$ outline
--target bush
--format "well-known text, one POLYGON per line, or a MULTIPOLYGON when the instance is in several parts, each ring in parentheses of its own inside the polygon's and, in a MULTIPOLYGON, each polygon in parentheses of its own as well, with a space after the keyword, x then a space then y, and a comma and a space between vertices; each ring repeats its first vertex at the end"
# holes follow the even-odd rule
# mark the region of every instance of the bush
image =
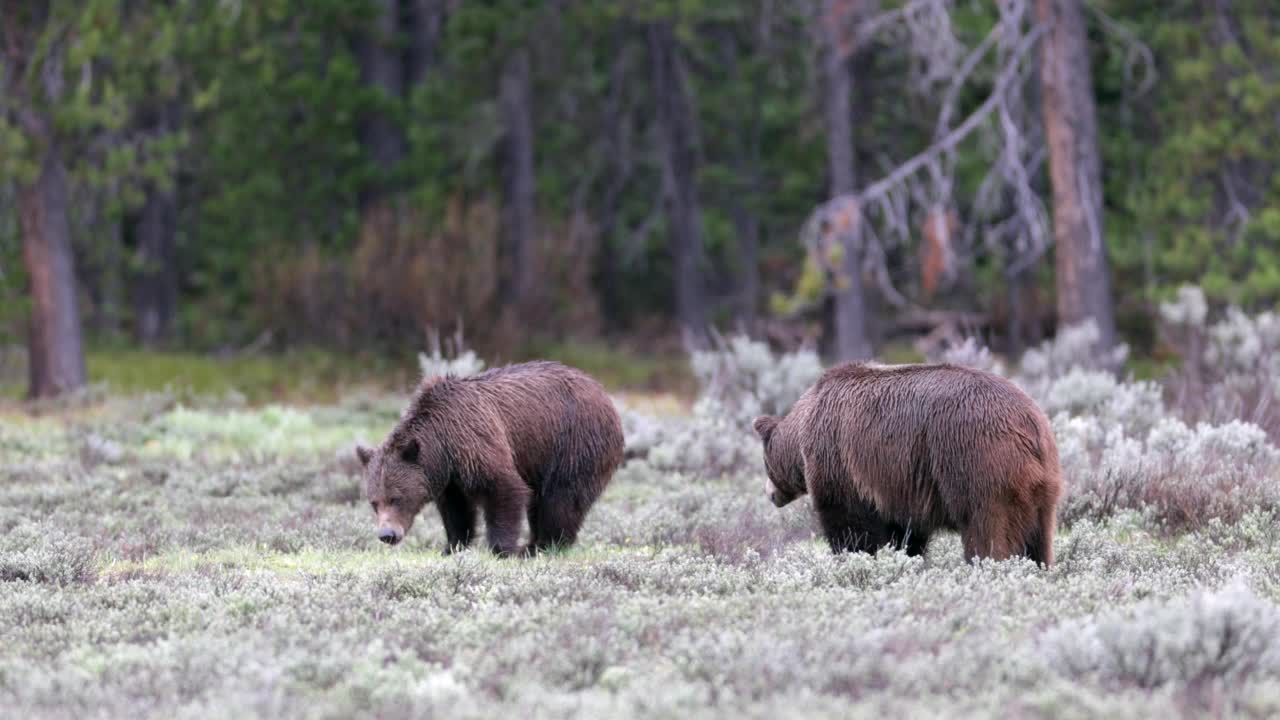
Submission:
POLYGON ((960 344, 945 349, 939 357, 930 359, 936 362, 942 362, 971 367, 1000 375, 1005 375, 1005 367, 1001 361, 974 337, 966 337, 960 344))
POLYGON ((1127 434, 1121 425, 1106 426, 1095 417, 1074 417, 1061 413, 1053 421, 1068 490, 1060 508, 1060 517, 1068 524, 1084 517, 1105 517, 1125 508, 1145 512, 1169 531, 1201 527, 1213 519, 1234 522, 1251 510, 1280 510, 1280 485, 1275 481, 1280 471, 1280 453, 1259 427, 1238 421, 1219 426, 1201 424, 1192 428, 1174 418, 1161 418, 1142 439, 1127 434))
POLYGON ((1268 311, 1251 317, 1234 307, 1228 307, 1220 320, 1210 323, 1207 303, 1201 289, 1188 286, 1180 289, 1176 300, 1161 305, 1162 331, 1166 340, 1181 357, 1181 365, 1168 380, 1169 393, 1181 416, 1190 421, 1224 422, 1235 419, 1247 420, 1264 428, 1274 441, 1280 441, 1280 350, 1280 316, 1268 311))
POLYGON ((656 470, 682 473, 697 477, 720 477, 734 473, 763 473, 762 451, 752 428, 752 419, 761 414, 783 414, 820 375, 823 369, 817 354, 806 350, 775 355, 764 343, 742 336, 734 336, 715 350, 693 352, 691 362, 699 388, 699 397, 688 419, 652 421, 631 413, 624 414, 624 428, 627 432, 629 455, 643 457, 656 470))
POLYGON ((417 354, 423 378, 442 376, 468 377, 482 372, 487 364, 472 350, 465 348, 459 335, 453 345, 452 357, 447 356, 437 337, 433 342, 430 351, 417 354))
POLYGON ((823 371, 821 361, 812 350, 804 350, 775 354, 764 343, 739 334, 724 342, 716 350, 696 351, 691 354, 691 364, 699 389, 699 400, 707 404, 706 411, 730 418, 747 427, 756 416, 763 414, 784 414, 816 380, 823 371))
POLYGON ((96 554, 90 542, 80 538, 41 538, 37 527, 28 525, 9 531, 0 545, 0 583, 16 581, 60 585, 91 582, 97 577, 96 554))
POLYGON ((1193 686, 1219 681, 1235 687, 1257 675, 1273 676, 1280 673, 1280 647, 1273 640, 1280 635, 1280 610, 1272 603, 1257 598, 1245 585, 1238 584, 1216 592, 1198 594, 1187 600, 1173 603, 1143 603, 1124 613, 1082 622, 1068 623, 1045 636, 1044 647, 1049 663, 1075 681, 1083 680, 1114 689, 1138 688, 1152 690, 1171 683, 1193 686))
POLYGON ((1093 321, 1089 320, 1082 324, 1060 329, 1056 336, 1025 352, 1020 362, 1019 375, 1023 382, 1032 385, 1060 377, 1074 369, 1101 370, 1113 371, 1121 367, 1128 354, 1128 348, 1123 343, 1109 349, 1099 347, 1100 333, 1093 321))

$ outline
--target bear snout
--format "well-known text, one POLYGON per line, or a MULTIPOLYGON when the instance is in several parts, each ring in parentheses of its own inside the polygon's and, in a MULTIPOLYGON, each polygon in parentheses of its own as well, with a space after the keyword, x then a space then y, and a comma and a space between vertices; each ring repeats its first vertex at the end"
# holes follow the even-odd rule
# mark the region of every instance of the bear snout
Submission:
POLYGON ((393 528, 388 527, 384 527, 379 529, 377 534, 380 541, 389 545, 394 545, 401 541, 403 536, 401 532, 393 528))
POLYGON ((765 493, 770 502, 776 507, 781 508, 788 504, 793 498, 789 497, 778 489, 771 479, 766 478, 765 487, 765 493))

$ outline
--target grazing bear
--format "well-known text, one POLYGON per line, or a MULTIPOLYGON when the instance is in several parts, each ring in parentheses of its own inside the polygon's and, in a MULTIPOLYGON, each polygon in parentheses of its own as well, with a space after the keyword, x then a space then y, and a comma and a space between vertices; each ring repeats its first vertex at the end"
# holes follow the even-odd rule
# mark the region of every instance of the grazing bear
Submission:
POLYGON ((1061 489, 1058 453, 1048 420, 1032 399, 1010 381, 990 373, 948 364, 888 366, 849 363, 828 370, 785 417, 761 416, 753 424, 763 442, 770 498, 779 508, 805 492, 811 494, 824 534, 834 552, 853 550, 871 552, 888 543, 915 555, 923 553, 933 532, 942 528, 960 531, 966 559, 1024 555, 1047 566, 1052 564, 1057 502, 1061 489))
POLYGON ((522 527, 527 517, 531 538, 526 550, 530 555, 552 546, 568 546, 574 542, 584 518, 622 461, 624 444, 620 418, 604 387, 583 372, 552 362, 528 362, 487 371, 471 377, 436 377, 423 380, 399 422, 379 448, 358 447, 356 452, 365 468, 367 496, 376 515, 379 540, 395 545, 402 539, 425 504, 436 501, 447 537, 446 554, 469 545, 473 538, 478 507, 484 510, 490 548, 499 555, 519 554, 522 527))

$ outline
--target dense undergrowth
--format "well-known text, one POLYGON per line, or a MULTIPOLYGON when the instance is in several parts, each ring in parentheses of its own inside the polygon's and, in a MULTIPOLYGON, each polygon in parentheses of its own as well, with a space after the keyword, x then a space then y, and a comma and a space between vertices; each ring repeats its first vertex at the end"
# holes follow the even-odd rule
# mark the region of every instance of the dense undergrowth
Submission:
MULTIPOLYGON (((530 717, 872 717, 1276 716, 1280 705, 1280 477, 1275 429, 1258 393, 1275 392, 1266 317, 1226 316, 1232 331, 1195 314, 1191 295, 1182 299, 1192 321, 1181 328, 1201 349, 1164 381, 1134 382, 1103 374, 1088 329, 1064 334, 1009 371, 973 343, 951 351, 950 359, 1007 371, 1046 407, 1061 445, 1067 484, 1055 566, 1047 571, 1025 561, 963 563, 957 537, 943 534, 922 559, 891 552, 833 557, 817 539, 807 501, 777 511, 763 498, 759 453, 744 417, 784 409, 821 369, 810 354, 779 357, 742 339, 693 360, 702 395, 691 413, 674 417, 624 402, 632 460, 619 472, 571 551, 530 561, 500 561, 479 550, 442 558, 443 534, 431 508, 403 546, 391 550, 377 543, 350 450, 355 440, 378 440, 397 419, 403 396, 354 392, 329 405, 248 407, 237 401, 178 402, 171 393, 115 398, 73 413, 0 417, 0 706, 15 717, 491 717, 511 712, 530 717)), ((466 372, 480 363, 427 357, 432 366, 466 372)))

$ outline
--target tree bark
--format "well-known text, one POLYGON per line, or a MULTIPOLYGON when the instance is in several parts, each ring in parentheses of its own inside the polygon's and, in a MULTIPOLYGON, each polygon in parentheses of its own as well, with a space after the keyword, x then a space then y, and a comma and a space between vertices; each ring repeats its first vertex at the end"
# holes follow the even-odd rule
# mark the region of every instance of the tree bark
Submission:
MULTIPOLYGON (((854 193, 856 188, 851 107, 852 83, 847 54, 844 49, 838 20, 843 9, 841 0, 824 0, 819 19, 822 51, 830 193, 832 197, 854 193)), ((871 358, 872 353, 867 326, 866 308, 860 263, 859 222, 852 223, 838 238, 841 250, 841 276, 834 292, 834 315, 832 327, 836 336, 830 348, 839 362, 871 358)))
POLYGON ((6 67, 0 69, 0 80, 7 80, 7 87, 0 88, 12 101, 13 114, 36 153, 37 173, 33 180, 16 188, 24 261, 32 302, 28 328, 30 398, 48 398, 82 387, 87 382, 77 295, 78 289, 68 215, 67 177, 53 121, 42 106, 58 101, 62 78, 46 70, 34 83, 28 84, 27 73, 41 32, 49 18, 49 2, 0 2, 0 20, 4 27, 6 67))
POLYGON ((530 60, 527 48, 518 48, 508 57, 502 69, 499 92, 499 102, 505 130, 503 180, 504 197, 503 220, 507 260, 507 277, 506 299, 521 315, 529 309, 527 305, 531 298, 537 270, 536 243, 536 208, 534 138, 530 60))
MULTIPOLYGON (((400 9, 398 0, 376 0, 377 16, 366 34, 359 42, 359 55, 362 79, 365 84, 381 90, 385 96, 384 100, 393 102, 401 98, 404 90, 404 64, 397 43, 400 36, 400 9)), ((361 123, 361 135, 368 154, 376 169, 385 175, 392 173, 402 160, 405 152, 405 143, 401 129, 384 110, 375 108, 366 114, 361 123)), ((388 179, 384 178, 363 194, 362 205, 365 209, 380 204, 389 191, 388 179)))
POLYGON ((145 347, 152 347, 171 338, 176 314, 178 287, 176 242, 178 209, 176 191, 152 186, 148 191, 146 201, 135 219, 134 232, 137 244, 136 253, 140 269, 133 283, 135 333, 137 341, 145 347))
POLYGON ((1049 151, 1049 166, 1053 197, 1057 313, 1060 328, 1092 320, 1098 328, 1102 346, 1109 349, 1117 340, 1111 287, 1103 229, 1102 186, 1095 108, 1082 0, 1037 0, 1038 21, 1050 25, 1042 41, 1040 70, 1044 121, 1049 151))
MULTIPOLYGON (((175 177, 169 189, 153 182, 147 189, 144 205, 131 219, 139 271, 133 279, 134 328, 136 340, 145 347, 152 347, 172 337, 178 298, 178 267, 177 256, 178 202, 175 177)), ((175 103, 164 103, 158 110, 151 130, 161 135, 177 131, 179 110, 175 103)))
POLYGON ((430 70, 437 62, 439 42, 446 16, 444 0, 404 0, 406 3, 408 44, 404 66, 405 91, 410 90, 424 81, 430 70))
POLYGON ((29 325, 29 396, 33 398, 53 397, 80 387, 86 383, 86 371, 82 343, 81 322, 77 299, 77 284, 67 211, 67 178, 56 143, 50 141, 46 147, 39 174, 33 183, 19 188, 18 201, 23 239, 23 253, 32 301, 29 325))
POLYGON ((695 142, 695 118, 679 55, 676 39, 669 23, 653 23, 648 28, 648 41, 651 58, 658 144, 663 166, 663 190, 667 216, 670 248, 673 261, 677 316, 683 331, 691 341, 698 342, 705 337, 707 330, 705 290, 701 275, 703 252, 700 211, 696 183, 697 160, 695 142))

